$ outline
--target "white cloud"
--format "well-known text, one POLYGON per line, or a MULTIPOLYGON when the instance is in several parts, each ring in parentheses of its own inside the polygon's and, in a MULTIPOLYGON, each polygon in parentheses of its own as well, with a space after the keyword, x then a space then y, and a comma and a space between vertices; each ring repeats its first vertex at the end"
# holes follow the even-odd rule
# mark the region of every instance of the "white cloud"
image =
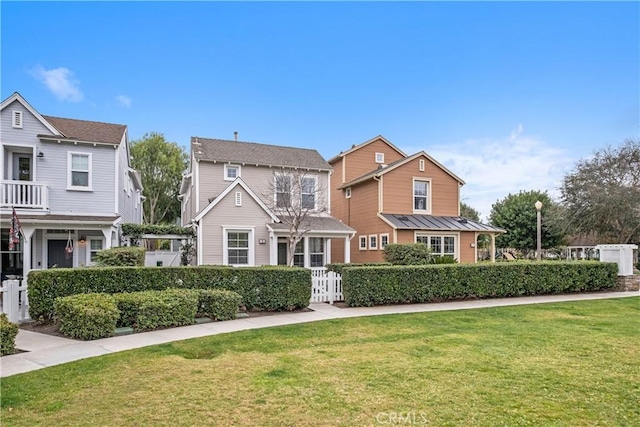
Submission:
MULTIPOLYGON (((525 135, 523 127, 519 125, 507 138, 468 140, 463 142, 429 147, 426 152, 461 178, 466 182, 461 191, 461 200, 480 212, 482 221, 486 221, 490 213, 492 204, 512 193, 533 190, 547 191, 551 197, 557 199, 560 181, 571 168, 575 160, 565 150, 554 147, 539 139, 525 135)), ((420 150, 405 150, 412 153, 420 150)))
POLYGON ((132 101, 131 98, 125 95, 119 95, 115 98, 123 107, 128 108, 132 107, 131 106, 132 101))
POLYGON ((47 88, 53 92, 55 96, 64 101, 79 102, 83 99, 83 94, 79 87, 79 83, 74 77, 73 72, 66 68, 62 67, 48 70, 40 65, 38 65, 31 70, 31 74, 37 79, 43 83, 47 88))

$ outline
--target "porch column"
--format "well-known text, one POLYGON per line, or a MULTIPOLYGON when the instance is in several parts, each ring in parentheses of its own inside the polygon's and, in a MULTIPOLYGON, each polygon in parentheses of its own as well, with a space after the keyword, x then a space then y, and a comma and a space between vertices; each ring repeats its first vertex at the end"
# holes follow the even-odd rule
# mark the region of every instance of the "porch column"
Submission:
POLYGON ((304 238, 303 236, 303 241, 304 261, 304 267, 306 268, 310 268, 310 263, 309 244, 309 240, 307 236, 305 236, 304 238))
POLYGON ((495 255, 496 247, 495 238, 495 234, 491 234, 491 262, 495 262, 495 255))
POLYGON ((113 228, 110 226, 106 227, 102 227, 101 230, 105 239, 105 245, 104 249, 108 249, 112 247, 112 240, 113 228))
POLYGON ((274 234, 273 230, 269 230, 269 234, 270 242, 269 241, 270 249, 270 265, 277 265, 278 257, 278 239, 274 234))
POLYGON ((21 228, 23 239, 23 279, 27 279, 28 274, 32 269, 32 249, 31 240, 33 235, 35 231, 35 227, 31 226, 25 226, 21 228))
POLYGON ((333 239, 328 238, 324 238, 325 244, 325 264, 330 264, 331 262, 331 240, 333 239))
POLYGON ((344 248, 344 263, 350 263, 350 242, 351 238, 349 237, 345 237, 344 248))

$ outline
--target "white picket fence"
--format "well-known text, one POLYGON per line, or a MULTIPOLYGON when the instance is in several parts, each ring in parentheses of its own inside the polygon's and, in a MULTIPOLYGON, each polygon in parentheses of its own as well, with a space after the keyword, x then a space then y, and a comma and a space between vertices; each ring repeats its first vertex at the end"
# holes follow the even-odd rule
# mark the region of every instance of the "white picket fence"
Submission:
POLYGON ((332 304, 336 301, 343 301, 342 280, 341 275, 331 271, 327 271, 326 268, 311 268, 312 274, 312 294, 311 301, 312 303, 323 302, 328 302, 332 304))
POLYGON ((17 323, 24 322, 30 320, 29 313, 29 307, 27 287, 27 282, 26 278, 21 280, 6 280, 1 283, 0 292, 0 311, 7 314, 8 319, 12 322, 17 323))

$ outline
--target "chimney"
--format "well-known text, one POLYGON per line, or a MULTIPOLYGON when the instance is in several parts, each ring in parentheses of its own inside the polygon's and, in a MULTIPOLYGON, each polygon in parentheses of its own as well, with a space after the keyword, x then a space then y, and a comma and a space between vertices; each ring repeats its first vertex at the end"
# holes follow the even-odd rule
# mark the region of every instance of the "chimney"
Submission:
POLYGON ((238 139, 238 131, 234 131, 234 139, 237 143, 238 139))

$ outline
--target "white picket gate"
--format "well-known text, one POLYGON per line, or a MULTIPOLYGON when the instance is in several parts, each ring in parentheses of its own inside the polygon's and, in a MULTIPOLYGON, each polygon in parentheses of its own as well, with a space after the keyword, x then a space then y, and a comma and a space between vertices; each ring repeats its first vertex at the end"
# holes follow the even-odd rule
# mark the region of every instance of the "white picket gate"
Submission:
POLYGON ((312 303, 323 302, 328 302, 332 304, 336 301, 343 301, 344 299, 342 289, 342 280, 341 275, 323 268, 311 268, 312 274, 312 294, 311 301, 312 303))
POLYGON ((26 278, 21 280, 6 280, 1 283, 0 290, 0 311, 7 314, 8 319, 12 322, 16 323, 23 322, 30 320, 29 313, 29 308, 27 286, 27 282, 26 278))

